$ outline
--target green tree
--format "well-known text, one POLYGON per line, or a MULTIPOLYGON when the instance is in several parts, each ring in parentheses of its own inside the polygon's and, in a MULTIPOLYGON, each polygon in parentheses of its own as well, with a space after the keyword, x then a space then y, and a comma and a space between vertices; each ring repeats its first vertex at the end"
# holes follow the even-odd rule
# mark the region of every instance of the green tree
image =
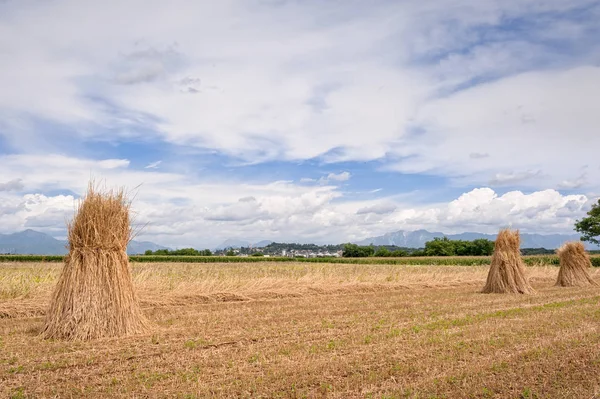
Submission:
POLYGON ((343 253, 342 257, 366 257, 373 256, 375 252, 373 245, 367 246, 359 246, 356 244, 349 243, 344 245, 343 253))
POLYGON ((582 234, 581 240, 590 242, 600 246, 600 198, 597 204, 593 204, 591 209, 587 213, 588 216, 576 221, 575 228, 576 231, 582 234))
POLYGON ((473 247, 471 243, 471 242, 463 240, 449 240, 452 242, 454 249, 454 255, 461 256, 467 256, 472 255, 472 251, 473 247))
POLYGON ((390 257, 392 253, 388 249, 384 247, 379 247, 381 248, 378 248, 374 255, 376 257, 390 257))
POLYGON ((368 246, 366 246, 362 247, 363 255, 363 257, 369 257, 374 255, 375 251, 374 246, 372 245, 368 246))
POLYGON ((494 242, 490 240, 486 239, 476 239, 471 242, 471 246, 472 250, 470 255, 479 256, 489 256, 493 254, 494 248, 494 242))
POLYGON ((360 257, 359 252, 360 250, 358 245, 349 243, 344 245, 342 257, 360 257))
POLYGON ((451 240, 446 237, 440 238, 437 237, 433 240, 425 243, 425 254, 428 256, 452 256, 456 255, 455 242, 451 240))
POLYGON ((446 237, 441 238, 435 238, 431 241, 426 242, 424 252, 425 255, 430 256, 487 256, 493 254, 494 244, 492 241, 485 239, 477 239, 472 241, 460 240, 451 240, 446 237))
POLYGON ((233 249, 229 249, 226 253, 226 256, 235 256, 235 251, 234 253, 233 249))

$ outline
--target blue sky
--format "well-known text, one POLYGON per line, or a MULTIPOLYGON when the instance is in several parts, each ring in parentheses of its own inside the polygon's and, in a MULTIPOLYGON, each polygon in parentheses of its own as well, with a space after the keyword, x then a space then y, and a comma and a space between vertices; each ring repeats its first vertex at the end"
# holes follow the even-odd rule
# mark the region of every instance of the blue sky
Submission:
POLYGON ((600 1, 517 0, 495 1, 233 1, 97 1, 0 1, 0 234, 32 228, 61 237, 74 205, 92 176, 110 186, 135 188, 136 221, 145 226, 139 237, 172 246, 212 247, 229 238, 329 243, 360 239, 397 230, 427 229, 452 233, 467 231, 492 232, 509 225, 531 233, 572 233, 573 222, 584 214, 600 193, 599 131, 600 75, 600 1))

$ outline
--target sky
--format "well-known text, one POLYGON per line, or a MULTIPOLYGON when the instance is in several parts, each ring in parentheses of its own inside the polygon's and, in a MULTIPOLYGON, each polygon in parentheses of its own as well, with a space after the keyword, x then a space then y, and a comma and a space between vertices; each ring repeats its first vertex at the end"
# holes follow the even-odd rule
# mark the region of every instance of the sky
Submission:
POLYGON ((361 0, 176 0, 170 1, 0 0, 0 234, 34 229, 60 238, 91 178, 105 188, 125 187, 132 196, 137 239, 175 247, 211 248, 226 240, 333 243, 358 240, 394 231, 423 229, 452 233, 471 231, 491 233, 508 226, 532 233, 573 233, 573 223, 587 212, 600 195, 600 24, 600 1, 576 0, 361 0))

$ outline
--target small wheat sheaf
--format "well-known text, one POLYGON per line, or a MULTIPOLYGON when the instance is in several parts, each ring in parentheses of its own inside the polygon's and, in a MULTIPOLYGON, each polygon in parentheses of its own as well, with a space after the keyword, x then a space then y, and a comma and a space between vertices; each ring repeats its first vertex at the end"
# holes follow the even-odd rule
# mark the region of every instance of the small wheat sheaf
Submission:
POLYGON ((500 231, 495 242, 494 251, 492 256, 490 269, 488 274, 486 283, 482 291, 484 293, 502 293, 531 294, 535 292, 530 285, 525 275, 525 268, 520 251, 520 236, 518 231, 512 231, 508 228, 500 231))
POLYGON ((590 258, 585 249, 584 245, 580 242, 567 242, 557 250, 560 262, 560 268, 557 279, 556 286, 569 287, 598 286, 597 282, 593 280, 589 272, 592 265, 590 258))

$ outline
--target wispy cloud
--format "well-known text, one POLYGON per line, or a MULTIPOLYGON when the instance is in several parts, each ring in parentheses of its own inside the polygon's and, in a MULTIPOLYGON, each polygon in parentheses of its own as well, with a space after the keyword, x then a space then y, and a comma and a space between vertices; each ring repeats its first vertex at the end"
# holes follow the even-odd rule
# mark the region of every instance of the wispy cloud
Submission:
POLYGON ((488 183, 493 186, 502 185, 512 185, 521 183, 533 178, 537 177, 541 175, 541 171, 536 171, 515 172, 507 173, 499 173, 495 174, 493 178, 488 183))
POLYGON ((473 152, 469 154, 469 158, 474 159, 482 159, 490 157, 488 153, 483 153, 473 152))
POLYGON ((368 214, 370 213, 382 215, 380 214, 389 214, 396 210, 397 205, 392 203, 386 203, 382 202, 376 204, 358 209, 356 213, 358 215, 368 214))
POLYGON ((585 173, 583 174, 577 178, 568 180, 563 180, 558 186, 559 188, 564 189, 577 189, 587 184, 586 174, 585 173))
POLYGON ((22 179, 18 178, 20 179, 14 179, 9 181, 5 183, 0 183, 0 191, 18 191, 23 189, 24 187, 23 182, 22 184, 22 179))
POLYGON ((146 168, 144 169, 157 169, 162 162, 162 160, 158 160, 160 161, 153 162, 144 167, 146 168))
POLYGON ((335 174, 337 173, 330 173, 326 176, 320 178, 319 181, 320 183, 324 184, 332 182, 342 182, 347 181, 351 178, 351 174, 349 172, 345 171, 335 174))

